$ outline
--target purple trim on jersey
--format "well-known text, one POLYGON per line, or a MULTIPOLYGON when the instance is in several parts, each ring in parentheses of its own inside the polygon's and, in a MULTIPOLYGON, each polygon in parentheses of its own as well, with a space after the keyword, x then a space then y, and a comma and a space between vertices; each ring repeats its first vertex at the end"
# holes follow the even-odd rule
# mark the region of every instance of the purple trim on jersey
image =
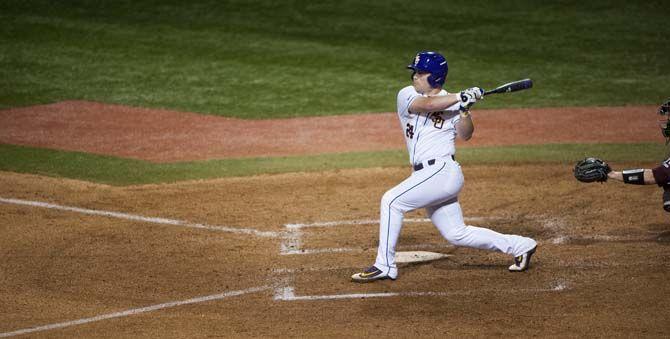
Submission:
MULTIPOLYGON (((390 201, 388 208, 389 212, 388 211, 387 230, 387 238, 386 243, 387 243, 385 255, 386 261, 387 266, 388 266, 390 261, 388 259, 388 247, 389 245, 388 240, 390 232, 391 204, 392 206, 393 202, 401 196, 422 184, 430 179, 446 167, 446 163, 445 161, 440 169, 439 169, 434 173, 427 178, 408 189, 401 193, 390 201)), ((389 270, 390 272, 390 268, 389 266, 389 270)))

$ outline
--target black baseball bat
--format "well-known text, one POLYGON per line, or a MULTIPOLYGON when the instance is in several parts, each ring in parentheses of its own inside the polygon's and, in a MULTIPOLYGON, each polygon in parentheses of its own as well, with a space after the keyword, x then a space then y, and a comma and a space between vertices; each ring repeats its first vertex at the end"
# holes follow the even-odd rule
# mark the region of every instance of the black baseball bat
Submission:
POLYGON ((532 87, 533 83, 531 79, 524 79, 505 84, 498 87, 492 90, 484 91, 483 95, 486 95, 500 93, 506 93, 518 91, 528 89, 532 87))

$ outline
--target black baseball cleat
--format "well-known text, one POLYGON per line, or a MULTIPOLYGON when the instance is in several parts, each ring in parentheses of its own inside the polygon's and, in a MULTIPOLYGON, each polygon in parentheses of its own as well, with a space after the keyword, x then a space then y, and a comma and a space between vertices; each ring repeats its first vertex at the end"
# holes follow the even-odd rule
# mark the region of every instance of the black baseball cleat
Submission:
POLYGON ((371 267, 362 272, 352 275, 351 278, 352 281, 362 283, 369 282, 377 280, 381 280, 388 279, 395 280, 395 277, 391 277, 388 273, 385 273, 381 270, 374 266, 371 267))
POLYGON ((532 255, 536 252, 537 245, 527 252, 519 256, 514 257, 514 264, 509 267, 509 272, 520 272, 525 271, 530 267, 531 259, 532 255))

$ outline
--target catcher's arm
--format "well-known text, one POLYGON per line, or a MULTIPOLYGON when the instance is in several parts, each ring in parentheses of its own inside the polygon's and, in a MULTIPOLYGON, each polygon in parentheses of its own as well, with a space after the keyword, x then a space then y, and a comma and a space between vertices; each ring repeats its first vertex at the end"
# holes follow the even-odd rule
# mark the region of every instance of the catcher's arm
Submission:
POLYGON ((631 169, 633 170, 614 171, 608 172, 608 178, 614 180, 623 182, 628 183, 644 185, 653 184, 657 184, 655 178, 651 169, 631 169), (636 178, 636 177, 636 176, 642 175, 642 179, 636 178), (629 179, 635 177, 631 183, 629 179))

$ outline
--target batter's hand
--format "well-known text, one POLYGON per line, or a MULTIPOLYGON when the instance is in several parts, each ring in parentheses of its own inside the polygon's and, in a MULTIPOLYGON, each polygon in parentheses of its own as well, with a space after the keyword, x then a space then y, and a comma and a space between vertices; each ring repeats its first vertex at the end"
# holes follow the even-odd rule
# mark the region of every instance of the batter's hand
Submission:
POLYGON ((484 91, 482 88, 478 87, 472 87, 464 90, 473 94, 477 100, 479 100, 483 98, 484 91))
POLYGON ((459 93, 460 101, 460 110, 463 111, 468 111, 471 106, 475 104, 477 100, 476 95, 474 92, 469 89, 462 91, 459 93))

